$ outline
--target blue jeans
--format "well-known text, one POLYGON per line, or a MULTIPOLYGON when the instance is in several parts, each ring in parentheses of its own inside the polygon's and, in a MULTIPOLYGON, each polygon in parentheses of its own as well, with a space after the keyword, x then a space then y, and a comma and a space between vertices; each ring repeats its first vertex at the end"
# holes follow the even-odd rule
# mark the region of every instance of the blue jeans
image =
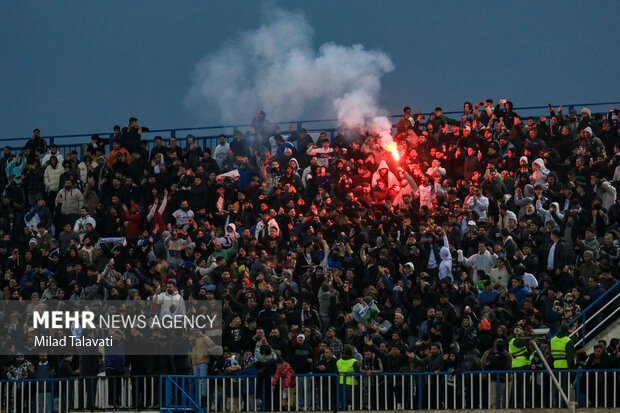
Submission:
MULTIPOLYGON (((208 363, 201 363, 199 364, 193 364, 193 370, 194 376, 201 377, 206 377, 208 374, 208 363)), ((200 396, 202 397, 206 396, 207 392, 207 386, 206 379, 199 379, 200 396)))

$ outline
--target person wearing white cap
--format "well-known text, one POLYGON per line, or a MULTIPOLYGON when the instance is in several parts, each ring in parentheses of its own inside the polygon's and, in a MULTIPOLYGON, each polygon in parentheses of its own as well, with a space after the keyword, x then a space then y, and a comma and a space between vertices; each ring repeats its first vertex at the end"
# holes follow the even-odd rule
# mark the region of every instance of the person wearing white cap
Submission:
MULTIPOLYGON (((296 343, 291 345, 289 351, 289 358, 292 369, 297 374, 307 374, 311 372, 313 361, 313 355, 311 346, 306 341, 306 337, 302 332, 296 335, 296 343)), ((300 377, 297 388, 297 407, 303 410, 310 410, 312 405, 312 382, 309 378, 305 378, 300 377)))
POLYGON ((415 267, 413 263, 411 262, 407 262, 403 267, 403 272, 407 278, 415 269, 415 267))

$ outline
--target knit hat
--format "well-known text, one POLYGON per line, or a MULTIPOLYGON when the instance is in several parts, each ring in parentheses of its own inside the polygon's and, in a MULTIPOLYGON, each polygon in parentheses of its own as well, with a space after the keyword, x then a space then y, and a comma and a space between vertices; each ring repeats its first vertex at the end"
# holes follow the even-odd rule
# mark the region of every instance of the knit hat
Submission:
POLYGON ((346 356, 352 356, 353 354, 354 349, 352 345, 350 344, 346 344, 343 349, 343 355, 346 356))

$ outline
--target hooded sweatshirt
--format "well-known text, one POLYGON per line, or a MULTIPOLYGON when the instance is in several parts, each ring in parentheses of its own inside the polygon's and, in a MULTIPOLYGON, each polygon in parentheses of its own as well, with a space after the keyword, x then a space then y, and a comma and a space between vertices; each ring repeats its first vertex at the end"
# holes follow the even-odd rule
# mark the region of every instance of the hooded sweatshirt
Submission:
POLYGON ((559 212, 560 211, 559 204, 556 202, 551 203, 551 206, 555 206, 556 213, 555 216, 550 211, 545 209, 537 202, 536 209, 539 214, 543 216, 545 224, 550 221, 554 222, 556 227, 558 227, 561 225, 564 218, 564 215, 559 212))
POLYGON ((295 162, 296 167, 295 165, 293 168, 293 173, 297 174, 297 175, 301 176, 302 170, 300 169, 300 165, 296 158, 294 158, 294 157, 290 159, 289 164, 290 166, 291 162, 295 162))
POLYGON ((225 247, 227 248, 231 246, 233 242, 239 238, 239 234, 236 231, 236 226, 234 223, 230 223, 226 225, 225 235, 222 237, 218 237, 217 240, 219 242, 225 247))
POLYGON ((387 179, 386 188, 391 189, 394 185, 398 185, 399 182, 395 175, 390 171, 386 161, 382 160, 377 170, 372 177, 372 186, 373 188, 377 185, 377 181, 381 179, 387 179), (379 173, 383 169, 387 169, 387 173, 383 176, 379 173))
POLYGON ((441 259, 439 266, 439 276, 440 280, 447 278, 453 280, 452 269, 452 256, 449 247, 449 243, 447 237, 448 236, 444 236, 444 246, 440 250, 439 254, 441 259))
POLYGON ((547 186, 547 178, 550 172, 545 166, 544 162, 541 158, 537 158, 532 164, 539 167, 531 176, 531 180, 534 185, 540 185, 547 186))

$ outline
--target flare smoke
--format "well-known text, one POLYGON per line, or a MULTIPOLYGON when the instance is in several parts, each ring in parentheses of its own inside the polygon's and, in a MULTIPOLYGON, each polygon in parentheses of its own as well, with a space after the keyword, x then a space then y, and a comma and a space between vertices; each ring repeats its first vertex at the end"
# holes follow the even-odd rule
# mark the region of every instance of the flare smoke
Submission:
POLYGON ((264 109, 271 121, 288 121, 295 119, 315 117, 330 118, 336 114, 340 124, 349 128, 359 127, 367 128, 380 135, 384 146, 392 142, 391 125, 384 111, 379 108, 377 103, 381 77, 395 68, 387 55, 380 51, 366 50, 362 45, 344 46, 328 43, 321 45, 316 51, 312 45, 313 30, 301 13, 277 10, 271 12, 258 29, 241 33, 218 51, 202 59, 196 66, 194 82, 186 98, 186 104, 203 119, 219 119, 224 122, 245 123, 257 109, 264 109))

